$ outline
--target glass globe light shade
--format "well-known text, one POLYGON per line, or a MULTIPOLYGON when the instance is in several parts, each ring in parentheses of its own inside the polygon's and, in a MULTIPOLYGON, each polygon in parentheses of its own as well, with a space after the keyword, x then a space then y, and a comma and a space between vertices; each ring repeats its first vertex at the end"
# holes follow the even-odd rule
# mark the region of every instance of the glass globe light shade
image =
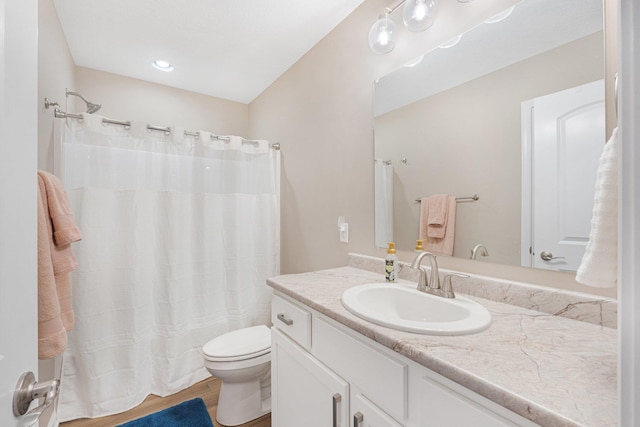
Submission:
POLYGON ((434 23, 437 10, 437 0, 407 0, 403 9, 403 22, 409 31, 423 31, 431 27, 434 23))
POLYGON ((374 23, 369 32, 368 40, 371 50, 376 53, 382 54, 391 52, 395 46, 395 37, 394 32, 395 28, 395 24, 391 19, 384 17, 374 23))

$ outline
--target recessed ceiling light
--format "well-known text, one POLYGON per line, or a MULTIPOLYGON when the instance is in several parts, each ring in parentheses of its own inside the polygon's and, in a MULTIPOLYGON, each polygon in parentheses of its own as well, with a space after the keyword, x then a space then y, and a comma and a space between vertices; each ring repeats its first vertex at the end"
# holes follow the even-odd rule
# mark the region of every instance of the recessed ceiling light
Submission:
POLYGON ((154 68, 155 68, 162 71, 169 72, 174 70, 174 67, 169 62, 161 60, 154 60, 152 64, 154 68))

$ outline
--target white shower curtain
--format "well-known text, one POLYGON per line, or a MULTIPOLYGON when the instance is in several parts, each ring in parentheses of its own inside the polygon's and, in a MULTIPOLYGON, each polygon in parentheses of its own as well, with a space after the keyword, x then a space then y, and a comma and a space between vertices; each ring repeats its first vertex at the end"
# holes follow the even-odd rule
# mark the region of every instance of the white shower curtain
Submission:
POLYGON ((394 242, 393 233, 393 223, 394 219, 393 212, 393 177, 394 171, 393 166, 390 162, 377 159, 375 161, 374 174, 375 186, 374 184, 375 214, 375 246, 381 248, 387 248, 387 242, 394 242))
POLYGON ((185 136, 182 129, 172 128, 170 134, 148 130, 145 123, 132 123, 130 128, 114 125, 102 125, 102 116, 84 115, 83 121, 68 119, 63 127, 61 162, 57 171, 65 184, 77 223, 84 239, 73 247, 80 266, 72 276, 76 320, 63 361, 61 389, 58 407, 58 421, 114 414, 136 406, 150 394, 169 395, 208 377, 200 350, 206 341, 231 330, 269 322, 271 290, 264 281, 279 272, 279 152, 270 148, 267 142, 245 143, 239 137, 230 137, 230 141, 213 141, 208 132, 199 132, 199 138, 185 136))

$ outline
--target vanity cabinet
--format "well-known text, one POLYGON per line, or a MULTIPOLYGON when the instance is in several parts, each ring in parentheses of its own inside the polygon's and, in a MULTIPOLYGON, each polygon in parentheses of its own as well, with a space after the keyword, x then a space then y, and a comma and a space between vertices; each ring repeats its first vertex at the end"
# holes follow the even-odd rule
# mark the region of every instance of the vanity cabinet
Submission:
POLYGON ((279 427, 308 426, 361 427, 512 427, 516 426, 531 427, 535 424, 375 342, 362 336, 349 328, 283 295, 275 293, 272 306, 272 425, 279 427))

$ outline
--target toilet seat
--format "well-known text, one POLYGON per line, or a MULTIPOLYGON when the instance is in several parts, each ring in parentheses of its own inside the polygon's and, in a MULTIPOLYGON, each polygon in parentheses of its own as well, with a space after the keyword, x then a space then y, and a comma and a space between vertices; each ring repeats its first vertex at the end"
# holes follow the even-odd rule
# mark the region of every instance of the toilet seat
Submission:
POLYGON ((202 349, 203 356, 206 360, 214 362, 237 361, 250 359, 259 357, 270 352, 271 348, 271 338, 270 329, 264 325, 260 325, 230 332, 213 339, 205 344, 202 349))

